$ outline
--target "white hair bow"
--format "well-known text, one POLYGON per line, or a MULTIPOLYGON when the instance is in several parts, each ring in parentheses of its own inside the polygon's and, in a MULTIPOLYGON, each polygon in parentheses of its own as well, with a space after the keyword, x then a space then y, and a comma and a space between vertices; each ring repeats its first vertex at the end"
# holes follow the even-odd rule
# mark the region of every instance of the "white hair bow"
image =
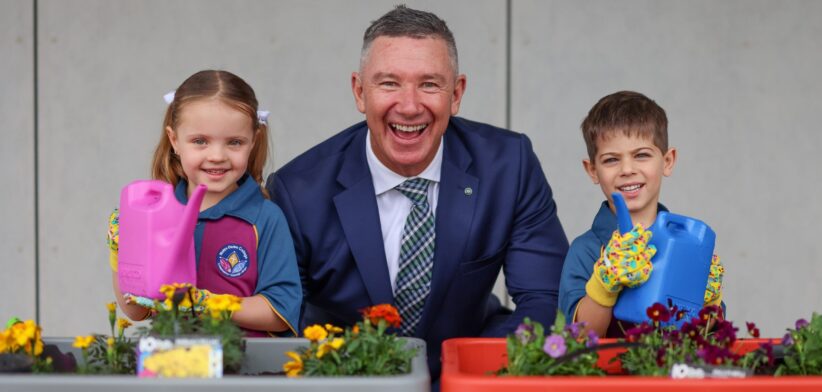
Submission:
MULTIPOLYGON (((259 123, 268 126, 268 118, 270 114, 270 111, 266 111, 262 110, 263 111, 257 111, 257 116, 259 123)), ((166 103, 170 105, 174 101, 175 95, 175 91, 171 91, 162 97, 166 103)))

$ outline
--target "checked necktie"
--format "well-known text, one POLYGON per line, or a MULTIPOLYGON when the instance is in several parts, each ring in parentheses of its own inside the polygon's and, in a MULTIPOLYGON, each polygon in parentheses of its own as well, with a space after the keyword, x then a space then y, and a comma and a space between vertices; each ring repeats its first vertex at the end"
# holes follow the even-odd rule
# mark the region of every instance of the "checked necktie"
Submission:
POLYGON ((435 243, 435 220, 427 198, 429 179, 415 178, 404 182, 395 188, 412 201, 413 205, 404 225, 400 246, 399 269, 396 277, 395 302, 402 318, 401 333, 406 336, 412 336, 421 317, 423 307, 430 291, 435 243))

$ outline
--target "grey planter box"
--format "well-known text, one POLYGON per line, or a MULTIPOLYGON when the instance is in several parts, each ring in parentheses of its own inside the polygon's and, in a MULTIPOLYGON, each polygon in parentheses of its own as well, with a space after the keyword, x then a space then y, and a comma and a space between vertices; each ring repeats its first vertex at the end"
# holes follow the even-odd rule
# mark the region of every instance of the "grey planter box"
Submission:
MULTIPOLYGON (((285 390, 306 391, 324 391, 332 389, 336 392, 351 391, 361 392, 376 391, 430 391, 430 378, 427 366, 425 342, 415 338, 404 338, 410 347, 418 347, 418 354, 412 361, 412 370, 409 374, 398 376, 364 377, 311 377, 289 378, 282 376, 250 376, 228 375, 220 379, 140 379, 135 376, 97 376, 54 374, 35 375, 29 374, 0 374, 0 391, 6 392, 21 391, 64 391, 68 392, 91 391, 150 391, 154 392, 188 390, 201 392, 214 391, 232 391, 232 392, 285 390)), ((301 347, 308 346, 308 340, 299 338, 248 338, 246 348, 246 357, 240 373, 257 374, 263 372, 280 372, 285 362, 289 360, 283 353, 301 347)), ((74 339, 68 338, 45 338, 44 343, 57 345, 63 353, 74 353, 75 358, 82 360, 81 352, 71 346, 74 339)))

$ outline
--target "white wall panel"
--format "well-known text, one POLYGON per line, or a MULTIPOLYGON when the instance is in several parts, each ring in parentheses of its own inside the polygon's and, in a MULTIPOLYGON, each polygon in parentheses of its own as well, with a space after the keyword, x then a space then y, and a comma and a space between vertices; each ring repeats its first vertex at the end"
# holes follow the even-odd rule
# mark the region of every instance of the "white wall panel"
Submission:
MULTIPOLYGON (((200 69, 221 68, 237 73, 254 87, 263 108, 271 110, 272 150, 269 172, 308 148, 361 119, 350 92, 350 75, 358 66, 362 34, 369 23, 391 9, 394 3, 381 1, 134 1, 84 0, 73 1, 41 0, 39 4, 41 63, 40 149, 42 301, 43 321, 50 335, 67 335, 107 330, 104 303, 112 299, 104 238, 107 214, 117 204, 120 188, 130 180, 148 177, 151 154, 159 136, 164 107, 161 95, 177 87, 186 77, 200 69)), ((462 71, 468 74, 469 85, 462 113, 468 117, 501 125, 504 120, 504 1, 464 1, 457 2, 411 1, 408 6, 432 10, 448 21, 455 33, 461 56, 462 71)))
POLYGON ((744 321, 757 321, 767 336, 780 336, 795 319, 822 309, 820 223, 822 211, 819 201, 822 179, 817 151, 822 145, 822 134, 817 130, 822 96, 822 52, 818 49, 822 31, 822 3, 813 1, 776 2, 731 0, 723 1, 519 1, 513 1, 513 80, 512 84, 513 128, 530 134, 558 199, 560 216, 571 239, 589 228, 603 194, 583 173, 581 162, 586 154, 579 126, 590 107, 602 96, 622 89, 639 90, 657 101, 668 113, 671 145, 679 149, 679 160, 672 176, 663 182, 662 202, 676 212, 704 219, 718 234, 717 250, 727 268, 725 296, 730 318, 744 329, 744 321))
POLYGON ((0 192, 0 249, 2 253, 0 280, 0 322, 4 323, 13 315, 27 320, 35 318, 35 239, 34 216, 35 202, 34 169, 34 87, 33 2, 29 0, 10 0, 0 2, 0 136, 0 182, 3 188, 0 192))

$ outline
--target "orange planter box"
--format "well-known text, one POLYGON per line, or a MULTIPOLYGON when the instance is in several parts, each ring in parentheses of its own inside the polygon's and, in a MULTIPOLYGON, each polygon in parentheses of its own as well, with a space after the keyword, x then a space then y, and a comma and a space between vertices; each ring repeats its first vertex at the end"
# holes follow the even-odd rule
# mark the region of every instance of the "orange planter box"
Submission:
MULTIPOLYGON (((617 376, 597 377, 554 376, 548 377, 498 377, 491 374, 507 364, 506 341, 502 338, 458 338, 446 340, 443 344, 442 357, 441 389, 445 392, 467 391, 476 392, 509 391, 588 391, 594 389, 611 392, 673 391, 699 391, 710 390, 734 392, 787 391, 791 392, 822 391, 822 377, 807 377, 789 376, 781 377, 759 376, 736 379, 672 379, 664 377, 617 376)), ((609 363, 610 359, 625 349, 610 349, 601 351, 598 365, 610 374, 618 374, 622 371, 619 362, 609 363)), ((735 348, 739 354, 757 349, 767 339, 744 339, 737 342, 735 348)), ((601 343, 614 341, 602 338, 601 343)))

